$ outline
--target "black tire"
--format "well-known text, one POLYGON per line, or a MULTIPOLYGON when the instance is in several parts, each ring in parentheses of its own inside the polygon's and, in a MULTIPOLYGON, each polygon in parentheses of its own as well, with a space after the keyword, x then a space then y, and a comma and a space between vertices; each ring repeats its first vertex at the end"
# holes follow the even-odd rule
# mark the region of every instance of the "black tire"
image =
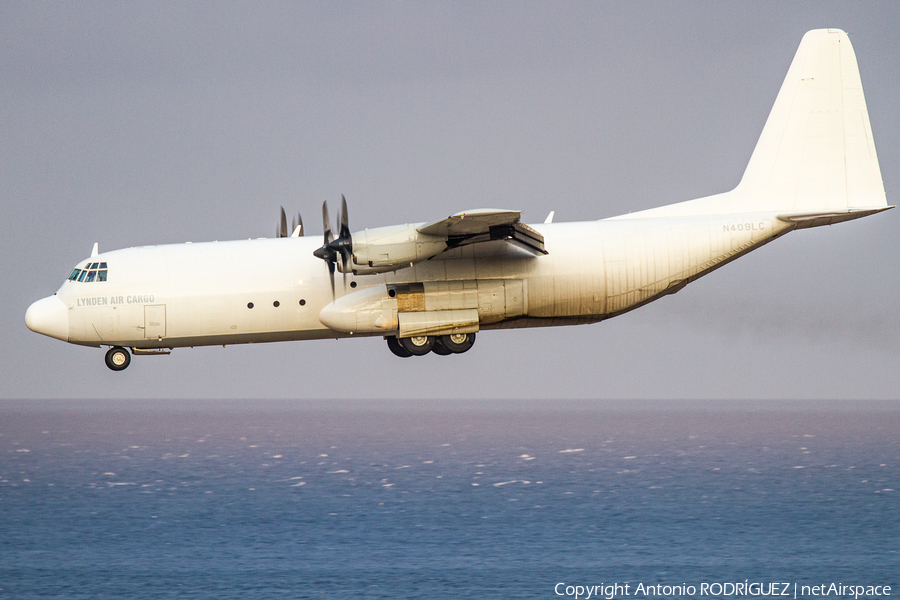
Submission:
POLYGON ((131 359, 130 353, 124 347, 113 347, 108 350, 105 357, 105 361, 108 368, 114 371, 121 371, 125 369, 130 365, 131 359))
POLYGON ((403 358, 414 356, 402 346, 396 336, 389 336, 385 338, 388 346, 392 353, 397 356, 403 358))
POLYGON ((441 341, 441 337, 436 337, 432 352, 438 355, 444 356, 453 354, 453 352, 445 346, 443 344, 441 341))
POLYGON ((444 335, 439 337, 439 343, 448 350, 453 353, 460 354, 469 350, 474 345, 476 334, 474 333, 464 334, 444 335))
POLYGON ((400 338, 399 341, 400 345, 412 355, 415 356, 423 356, 429 353, 433 349, 435 338, 432 336, 415 336, 413 337, 400 338))

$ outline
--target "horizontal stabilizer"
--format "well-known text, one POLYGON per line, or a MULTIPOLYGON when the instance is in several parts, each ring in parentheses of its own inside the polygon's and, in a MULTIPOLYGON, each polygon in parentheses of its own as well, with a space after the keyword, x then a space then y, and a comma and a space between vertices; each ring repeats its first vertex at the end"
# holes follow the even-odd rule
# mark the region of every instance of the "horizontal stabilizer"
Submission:
POLYGON ((895 207, 891 206, 868 209, 854 209, 838 212, 814 213, 798 213, 778 215, 778 219, 782 221, 797 224, 796 229, 806 228, 819 226, 830 225, 863 217, 881 212, 895 207))

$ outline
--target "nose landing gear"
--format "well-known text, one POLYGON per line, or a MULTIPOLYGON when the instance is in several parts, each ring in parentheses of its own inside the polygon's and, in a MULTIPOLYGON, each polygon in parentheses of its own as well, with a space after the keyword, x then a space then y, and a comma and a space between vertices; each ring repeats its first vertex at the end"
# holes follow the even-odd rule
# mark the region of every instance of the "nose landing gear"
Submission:
POLYGON ((106 365, 113 371, 121 371, 127 368, 130 364, 131 360, 131 356, 127 349, 120 347, 112 347, 107 351, 105 358, 106 365))

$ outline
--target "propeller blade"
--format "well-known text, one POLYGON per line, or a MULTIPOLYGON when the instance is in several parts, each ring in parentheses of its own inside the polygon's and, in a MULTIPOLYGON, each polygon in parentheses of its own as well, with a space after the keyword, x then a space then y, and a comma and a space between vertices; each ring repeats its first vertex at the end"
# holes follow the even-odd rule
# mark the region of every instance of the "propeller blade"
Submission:
POLYGON ((327 201, 323 203, 322 212, 323 216, 324 242, 322 246, 313 252, 314 256, 325 261, 328 265, 329 275, 333 298, 335 297, 335 286, 334 277, 336 257, 336 252, 332 245, 334 242, 334 237, 331 228, 327 205, 327 201))
POLYGON ((280 210, 280 226, 277 237, 288 237, 286 216, 283 205, 280 210))
MULTIPOLYGON (((323 215, 324 240, 322 246, 313 252, 314 256, 323 260, 328 264, 331 286, 334 297, 335 292, 334 271, 339 266, 342 273, 344 286, 346 289, 346 273, 351 270, 352 247, 352 236, 350 232, 348 221, 348 212, 346 198, 342 194, 342 203, 338 214, 339 236, 336 240, 331 227, 327 205, 327 201, 323 203, 322 211, 323 215), (340 255, 341 265, 336 264, 340 255)), ((302 221, 299 222, 301 231, 299 235, 302 235, 302 221)))
POLYGON ((302 237, 304 234, 302 217, 299 212, 297 215, 297 225, 293 227, 293 230, 297 232, 297 237, 302 237), (296 228, 299 227, 299 230, 296 228))
POLYGON ((334 239, 331 228, 327 205, 327 200, 323 204, 323 225, 325 241, 324 242, 326 246, 334 239))
POLYGON ((334 275, 335 269, 335 265, 334 260, 330 260, 327 264, 328 264, 329 273, 333 299, 336 297, 335 290, 335 279, 334 275))
POLYGON ((345 197, 342 195, 341 211, 338 216, 338 220, 340 225, 339 237, 328 245, 330 249, 341 256, 341 272, 348 272, 351 268, 350 260, 352 255, 352 238, 348 223, 348 211, 345 197))
POLYGON ((342 195, 342 202, 340 218, 340 238, 350 239, 350 230, 348 224, 348 212, 347 203, 344 195, 342 195))

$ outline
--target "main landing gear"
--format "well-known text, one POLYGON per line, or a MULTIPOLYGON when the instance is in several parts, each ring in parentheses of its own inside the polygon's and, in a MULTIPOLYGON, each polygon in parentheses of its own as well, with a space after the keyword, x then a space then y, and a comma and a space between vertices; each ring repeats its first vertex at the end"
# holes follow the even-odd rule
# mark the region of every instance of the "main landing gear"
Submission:
POLYGON ((389 336, 385 338, 392 353, 399 357, 405 358, 413 356, 423 356, 431 352, 440 355, 460 354, 469 350, 475 342, 475 332, 466 334, 456 334, 437 336, 418 336, 403 338, 399 338, 395 336, 389 336))
POLYGON ((131 356, 127 349, 120 347, 113 347, 106 353, 105 360, 106 364, 112 371, 121 371, 127 368, 130 364, 131 360, 131 356))

